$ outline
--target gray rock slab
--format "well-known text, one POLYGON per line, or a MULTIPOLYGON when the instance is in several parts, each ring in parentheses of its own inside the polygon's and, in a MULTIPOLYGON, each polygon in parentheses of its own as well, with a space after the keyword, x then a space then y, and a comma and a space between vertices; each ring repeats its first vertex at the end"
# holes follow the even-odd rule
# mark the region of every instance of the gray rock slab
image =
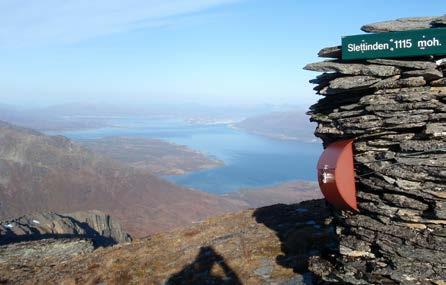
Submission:
POLYGON ((385 59, 371 59, 366 61, 373 64, 375 64, 393 66, 412 69, 436 69, 437 66, 436 63, 427 61, 402 60, 385 59))
POLYGON ((365 32, 374 33, 387 32, 402 31, 422 29, 426 29, 431 28, 437 25, 441 25, 444 21, 443 17, 410 17, 408 18, 402 18, 394 20, 373 23, 362 26, 361 30, 365 32))
MULTIPOLYGON (((406 126, 410 124, 417 123, 425 122, 429 120, 429 116, 425 114, 419 114, 421 115, 403 116, 395 116, 385 119, 384 122, 386 126, 393 126, 404 125, 406 126)), ((424 125, 426 124, 421 124, 424 125)))
POLYGON ((328 85, 330 81, 334 79, 342 76, 342 74, 338 73, 324 73, 320 75, 319 75, 315 78, 310 80, 309 82, 313 84, 317 84, 328 85))
POLYGON ((442 138, 446 137, 446 123, 430 123, 432 124, 428 124, 426 127, 425 133, 430 135, 434 137, 438 137, 442 138))
POLYGON ((413 77, 422 76, 426 81, 430 81, 438 79, 443 77, 443 73, 441 71, 434 69, 430 69, 426 70, 414 70, 403 72, 403 76, 409 76, 413 77))
POLYGON ((387 77, 395 75, 400 74, 400 69, 396 67, 388 65, 361 64, 357 63, 341 63, 334 61, 324 61, 322 62, 310 63, 303 68, 306 70, 322 72, 336 72, 347 75, 361 75, 370 76, 387 77))
POLYGON ((430 83, 432 86, 439 87, 446 86, 446 78, 440 78, 442 79, 435 80, 430 83))
POLYGON ((374 84, 373 85, 372 87, 378 89, 397 88, 399 87, 398 80, 400 79, 400 75, 397 75, 381 80, 374 84))
MULTIPOLYGON (((330 81, 329 90, 333 91, 337 91, 341 92, 349 90, 355 90, 367 88, 375 83, 379 82, 380 80, 381 79, 375 77, 369 76, 347 76, 349 77, 344 77, 333 79, 335 80, 330 81)), ((323 94, 322 92, 321 90, 321 94, 323 94)))
POLYGON ((402 142, 401 141, 400 146, 403 151, 434 151, 446 148, 446 143, 445 141, 437 140, 406 140, 402 142))
POLYGON ((327 47, 322 49, 318 52, 318 56, 320 57, 327 58, 335 58, 340 59, 342 56, 342 51, 341 46, 336 46, 332 47, 327 47))
POLYGON ((439 17, 435 19, 432 23, 434 26, 446 26, 446 16, 441 16, 443 17, 439 17))
POLYGON ((422 76, 417 76, 419 77, 412 77, 401 79, 398 80, 398 84, 402 87, 415 87, 422 86, 426 85, 426 82, 422 76))
POLYGON ((441 67, 446 66, 446 58, 440 58, 442 59, 437 59, 435 62, 437 66, 441 67))

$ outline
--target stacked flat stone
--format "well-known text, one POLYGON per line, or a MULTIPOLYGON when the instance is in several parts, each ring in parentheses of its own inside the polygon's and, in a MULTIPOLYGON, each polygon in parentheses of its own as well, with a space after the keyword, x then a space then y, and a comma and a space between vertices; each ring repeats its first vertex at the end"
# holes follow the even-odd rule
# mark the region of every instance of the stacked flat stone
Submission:
MULTIPOLYGON (((324 146, 339 139, 354 139, 354 155, 359 213, 344 212, 333 209, 334 219, 339 245, 332 255, 313 258, 310 263, 311 270, 325 281, 347 284, 445 284, 446 274, 446 56, 431 56, 411 58, 342 61, 340 46, 321 49, 319 56, 334 59, 306 65, 305 70, 324 72, 310 82, 318 85, 313 89, 323 96, 310 110, 311 120, 318 123, 315 135, 323 140, 324 146)), ((367 32, 382 32, 432 28, 446 26, 446 16, 440 17, 409 18, 366 25, 361 28, 367 32)))

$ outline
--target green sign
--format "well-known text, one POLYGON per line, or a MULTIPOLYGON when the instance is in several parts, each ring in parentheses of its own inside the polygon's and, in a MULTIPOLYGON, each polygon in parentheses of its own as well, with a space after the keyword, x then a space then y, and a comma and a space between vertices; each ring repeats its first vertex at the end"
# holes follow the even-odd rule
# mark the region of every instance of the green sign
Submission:
POLYGON ((342 59, 346 60, 379 58, 402 57, 429 55, 446 55, 446 28, 431 28, 433 29, 414 30, 398 32, 393 32, 370 34, 347 36, 342 38, 342 59))

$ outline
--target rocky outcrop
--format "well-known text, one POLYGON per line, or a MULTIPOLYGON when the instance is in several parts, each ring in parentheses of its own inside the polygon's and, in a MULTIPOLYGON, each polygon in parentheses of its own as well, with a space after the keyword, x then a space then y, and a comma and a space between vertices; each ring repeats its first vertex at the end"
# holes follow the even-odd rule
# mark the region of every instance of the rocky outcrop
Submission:
MULTIPOLYGON (((318 85, 314 88, 323 98, 310 108, 311 120, 318 123, 315 135, 323 140, 324 145, 340 139, 354 139, 355 161, 359 214, 333 210, 333 221, 339 241, 339 249, 328 257, 313 257, 310 263, 311 270, 326 281, 347 284, 439 284, 446 279, 446 90, 444 58, 436 56, 400 59, 378 59, 347 62, 340 60, 340 53, 326 48, 319 53, 325 57, 332 53, 335 59, 307 65, 305 69, 324 73, 310 82, 318 85)), ((365 25, 362 29, 368 32, 380 32, 434 27, 444 23, 444 17, 401 19, 394 21, 365 25)))
POLYGON ((112 220, 110 216, 99 211, 88 211, 84 212, 77 212, 68 214, 46 213, 37 213, 20 217, 19 218, 5 221, 0 221, 0 244, 6 244, 24 241, 37 240, 52 238, 81 238, 91 240, 95 246, 107 246, 119 243, 131 241, 131 237, 122 229, 120 224, 112 220))
POLYGON ((37 241, 30 241, 14 244, 0 246, 0 266, 1 270, 0 279, 0 284, 38 284, 38 281, 33 277, 44 276, 50 274, 54 274, 53 267, 64 263, 70 259, 93 252, 94 246, 91 241, 83 239, 46 239, 37 241), (45 264, 45 266, 40 267, 34 272, 36 263, 45 264), (22 274, 21 272, 32 272, 33 275, 22 274))

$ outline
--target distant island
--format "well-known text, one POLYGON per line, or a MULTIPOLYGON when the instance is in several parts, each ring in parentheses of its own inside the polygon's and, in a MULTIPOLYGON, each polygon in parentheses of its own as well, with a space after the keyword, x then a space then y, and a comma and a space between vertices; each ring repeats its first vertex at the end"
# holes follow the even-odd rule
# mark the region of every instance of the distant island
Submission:
POLYGON ((269 137, 274 139, 291 140, 307 142, 314 142, 315 140, 313 133, 315 127, 313 123, 310 122, 304 111, 283 111, 281 112, 274 112, 247 118, 247 119, 232 125, 235 128, 243 130, 253 134, 269 137))
POLYGON ((102 154, 136 168, 143 169, 157 175, 182 175, 190 172, 222 166, 223 162, 214 157, 203 154, 186 146, 174 144, 163 140, 137 137, 108 137, 104 138, 91 140, 84 140, 78 141, 81 145, 95 152, 102 154))

